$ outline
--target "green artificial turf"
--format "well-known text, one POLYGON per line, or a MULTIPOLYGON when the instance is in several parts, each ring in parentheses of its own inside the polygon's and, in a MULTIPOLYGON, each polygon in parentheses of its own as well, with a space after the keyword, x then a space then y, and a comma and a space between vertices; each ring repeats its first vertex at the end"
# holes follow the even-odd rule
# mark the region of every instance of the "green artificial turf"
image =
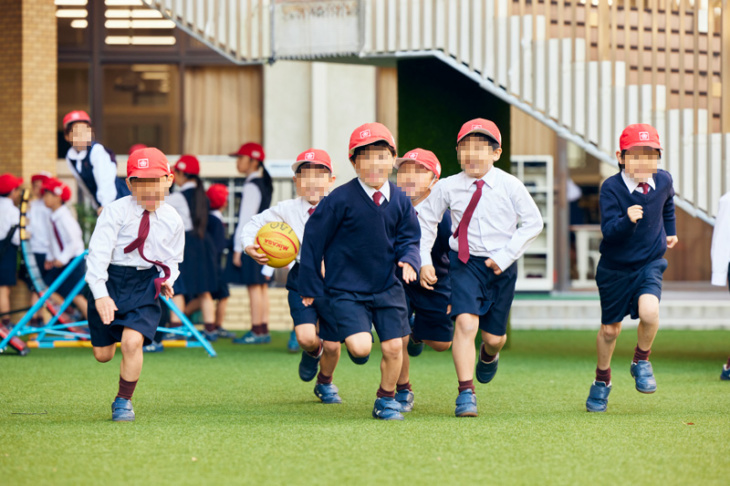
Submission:
POLYGON ((718 331, 660 331, 654 346, 653 361, 659 388, 653 396, 636 393, 628 370, 636 332, 628 330, 620 337, 613 365, 613 388, 607 414, 587 414, 584 405, 595 367, 594 332, 558 331, 514 331, 511 349, 502 353, 499 372, 491 385, 477 385, 480 417, 459 419, 453 417, 456 381, 450 352, 439 354, 429 350, 413 360, 411 378, 416 396, 415 409, 400 423, 375 421, 370 414, 379 378, 377 350, 365 367, 352 364, 345 353, 335 376, 344 404, 322 406, 312 394, 313 383, 302 383, 297 376, 298 356, 285 353, 286 334, 275 334, 272 345, 245 347, 215 342, 219 357, 211 359, 200 349, 169 349, 160 355, 146 355, 142 378, 134 397, 136 423, 111 423, 110 406, 116 392, 120 355, 108 364, 96 364, 89 349, 33 350, 27 358, 0 354, 0 484, 281 484, 616 484, 727 484, 730 477, 730 382, 719 381, 720 369, 730 351, 730 333, 718 331))

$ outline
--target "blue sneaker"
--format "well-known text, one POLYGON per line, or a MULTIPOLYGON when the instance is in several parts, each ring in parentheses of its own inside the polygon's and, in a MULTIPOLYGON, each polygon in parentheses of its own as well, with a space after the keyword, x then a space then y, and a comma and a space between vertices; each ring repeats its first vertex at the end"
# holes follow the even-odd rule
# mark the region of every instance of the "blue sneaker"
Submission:
POLYGON ((382 420, 403 420, 404 418, 401 412, 401 406, 395 399, 390 397, 380 397, 375 400, 372 416, 377 419, 382 420))
POLYGON ((423 352, 425 344, 422 341, 418 342, 414 340, 413 336, 411 333, 407 346, 407 351, 408 355, 412 357, 417 357, 423 352))
POLYGON ((314 357, 306 351, 302 351, 301 359, 299 365, 299 375, 302 380, 308 382, 312 380, 317 375, 318 365, 322 354, 322 350, 317 357, 314 357))
POLYGON ((314 394, 325 404, 338 404, 342 403, 342 400, 338 393, 338 388, 333 384, 321 384, 317 383, 314 388, 314 394))
POLYGON ((486 384, 492 381, 498 369, 499 352, 491 362, 487 363, 481 360, 481 350, 480 348, 479 356, 480 356, 476 366, 476 377, 479 382, 483 384, 486 384))
POLYGON ((116 422, 121 421, 135 421, 135 415, 131 401, 120 397, 116 397, 112 405, 112 420, 116 422))
POLYGON ((477 417, 478 415, 476 397, 471 389, 468 389, 461 392, 460 393, 456 400, 456 404, 455 413, 456 417, 477 417))
POLYGON ((235 333, 231 331, 225 329, 221 328, 217 328, 215 332, 219 338, 224 339, 232 339, 236 337, 235 333))
POLYGON ((249 331, 238 338, 231 340, 235 344, 267 344, 271 342, 271 337, 269 333, 265 334, 256 334, 251 331, 249 331))
POLYGON ((395 396, 395 400, 400 404, 402 413, 406 413, 412 411, 414 403, 414 394, 411 390, 405 389, 406 390, 397 391, 395 396))
POLYGON ((162 352, 164 351, 164 347, 162 343, 155 341, 153 341, 149 344, 144 346, 143 348, 143 352, 146 353, 157 353, 162 352))
MULTIPOLYGON (((295 331, 290 332, 290 336, 289 340, 287 344, 287 348, 288 352, 293 353, 298 353, 301 349, 299 345, 297 340, 295 331)), ((304 381, 308 381, 310 380, 306 380, 304 381)))
POLYGON ((632 362, 630 370, 632 377, 634 377, 636 385, 636 390, 642 393, 650 394, 655 392, 657 388, 656 381, 653 372, 652 364, 647 360, 639 360, 637 364, 632 362))
POLYGON ((586 408, 588 412, 605 412, 607 409, 607 405, 608 397, 611 391, 612 385, 601 382, 594 381, 591 386, 588 397, 586 401, 586 408))
POLYGON ((730 381, 730 368, 727 367, 727 365, 723 365, 723 367, 720 378, 724 381, 730 381))
POLYGON ((218 335, 215 331, 210 331, 202 330, 201 333, 209 342, 216 342, 219 336, 218 335))

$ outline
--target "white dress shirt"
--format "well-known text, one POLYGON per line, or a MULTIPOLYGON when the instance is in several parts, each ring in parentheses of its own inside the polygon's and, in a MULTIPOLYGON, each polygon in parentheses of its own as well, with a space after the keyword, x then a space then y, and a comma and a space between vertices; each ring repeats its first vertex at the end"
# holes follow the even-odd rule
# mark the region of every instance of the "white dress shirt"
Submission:
POLYGON ((725 286, 727 282, 728 274, 728 266, 730 263, 730 193, 726 193, 719 201, 719 207, 713 232, 711 248, 712 272, 712 277, 711 281, 712 285, 725 286))
POLYGON ((188 181, 181 186, 174 192, 170 194, 166 197, 165 202, 174 208, 180 216, 183 222, 184 230, 185 232, 193 230, 193 223, 189 205, 185 197, 182 192, 188 189, 197 187, 197 183, 194 181, 188 181))
MULTIPOLYGON (((7 197, 0 197, 0 241, 4 240, 7 236, 8 231, 14 226, 19 224, 20 216, 20 212, 11 199, 7 197)), ((18 229, 16 229, 11 239, 11 243, 14 245, 19 246, 20 242, 18 229)))
MULTIPOLYGON (((626 174, 625 170, 622 170, 621 173, 622 180, 623 180, 630 193, 632 193, 638 189, 642 194, 643 192, 639 187, 639 181, 637 181, 626 174)), ((656 185, 652 176, 646 181, 654 191, 656 189, 656 185)))
POLYGON ((381 204, 386 201, 389 201, 390 197, 390 186, 389 181, 386 181, 380 189, 376 189, 366 184, 360 179, 358 177, 358 181, 363 189, 370 198, 373 199, 374 194, 379 191, 383 196, 380 203, 381 204))
POLYGON ((51 210, 45 204, 42 199, 36 199, 30 202, 28 214, 28 227, 30 234, 30 248, 33 253, 46 255, 50 252, 51 237, 55 237, 49 232, 51 228, 50 221, 51 210))
MULTIPOLYGON (((242 240, 241 244, 244 249, 249 246, 254 244, 256 235, 260 228, 269 223, 276 222, 283 222, 290 226, 299 240, 301 246, 303 239, 305 226, 310 216, 308 212, 310 208, 314 207, 302 197, 298 197, 294 199, 283 201, 259 214, 253 216, 249 222, 244 227, 242 233, 242 240)), ((300 261, 299 252, 296 257, 296 262, 300 261)))
POLYGON ((80 176, 83 160, 86 156, 87 150, 78 151, 72 147, 67 152, 66 159, 72 173, 77 180, 79 188, 86 194, 92 206, 96 209, 98 209, 96 202, 97 199, 102 207, 116 200, 117 192, 115 182, 117 175, 117 166, 111 159, 109 154, 101 144, 97 143, 91 149, 90 160, 94 177, 97 185, 96 200, 86 186, 80 176))
MULTIPOLYGON (((491 258, 504 271, 523 255, 530 243, 539 235, 543 228, 543 220, 540 212, 528 191, 520 180, 498 168, 494 167, 481 178, 485 182, 480 200, 477 204, 468 228, 469 255, 491 258), (522 221, 519 229, 517 221, 522 221)), ((431 253, 437 234, 437 227, 447 209, 451 209, 453 236, 476 189, 475 179, 462 172, 441 180, 435 184, 429 197, 419 205, 418 216, 422 234, 420 245, 422 265, 432 265, 431 253)), ((449 241, 451 250, 458 252, 458 240, 451 236, 449 241)))
POLYGON ((85 250, 85 246, 80 225, 74 217, 68 207, 65 204, 60 207, 51 213, 49 227, 50 241, 49 252, 46 258, 52 261, 57 260, 64 265, 68 264, 72 259, 82 254, 85 250))
MULTIPOLYGON (((153 265, 143 259, 137 250, 125 254, 124 249, 138 237, 140 223, 144 210, 131 196, 126 196, 105 207, 97 221, 89 246, 86 280, 96 300, 109 295, 106 285, 108 278, 108 268, 110 264, 121 266, 135 267, 139 270, 149 269, 153 265)), ((162 204, 156 211, 150 214, 150 231, 144 245, 144 254, 149 260, 162 262, 169 267, 171 274, 168 281, 171 286, 179 276, 178 264, 183 260, 185 238, 182 220, 176 210, 166 203, 162 204)), ((158 267, 161 277, 165 273, 158 267)))
POLYGON ((261 205, 262 195, 257 185, 248 183, 263 176, 263 172, 260 170, 249 175, 244 182, 242 199, 240 204, 238 221, 233 240, 234 252, 243 253, 242 240, 243 227, 250 221, 253 216, 257 214, 261 205))

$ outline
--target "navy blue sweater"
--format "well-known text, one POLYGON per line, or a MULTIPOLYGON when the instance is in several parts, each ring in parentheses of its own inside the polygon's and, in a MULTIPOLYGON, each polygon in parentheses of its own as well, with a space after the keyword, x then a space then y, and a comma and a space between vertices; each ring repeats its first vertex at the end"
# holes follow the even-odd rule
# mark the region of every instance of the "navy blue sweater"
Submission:
POLYGON ((325 289, 370 294, 378 293, 388 289, 397 282, 395 268, 400 261, 410 264, 416 271, 420 271, 420 227, 410 199, 394 184, 390 182, 390 198, 378 207, 366 193, 356 178, 334 190, 321 203, 306 224, 301 251, 301 259, 297 286, 300 294, 305 297, 322 297, 325 289), (321 277, 321 263, 324 256, 326 278, 321 277))
POLYGON ((603 237, 600 247, 601 259, 600 264, 606 268, 617 269, 636 269, 654 260, 662 258, 667 248, 666 237, 676 235, 676 229, 673 197, 674 193, 672 177, 668 172, 659 169, 654 178, 656 189, 652 189, 645 195, 638 191, 630 193, 620 173, 608 178, 603 184, 600 191, 601 226, 603 237), (633 224, 627 214, 628 207, 639 204, 643 209, 643 217, 633 224))

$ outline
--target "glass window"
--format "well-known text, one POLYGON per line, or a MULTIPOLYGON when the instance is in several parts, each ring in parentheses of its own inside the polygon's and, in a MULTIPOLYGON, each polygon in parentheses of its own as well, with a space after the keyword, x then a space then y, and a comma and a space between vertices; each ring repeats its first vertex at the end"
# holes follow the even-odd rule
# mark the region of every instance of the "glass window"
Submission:
POLYGON ((58 158, 64 158, 70 145, 65 141, 62 124, 63 117, 69 112, 75 110, 83 110, 90 113, 89 63, 58 63, 57 111, 58 149, 58 158))
POLYGON ((89 48, 89 33, 90 29, 88 27, 89 19, 88 0, 55 0, 57 23, 57 32, 58 46, 62 48, 89 48))
POLYGON ((164 18, 160 12, 146 7, 141 0, 105 0, 105 18, 104 22, 106 46, 174 46, 176 42, 174 22, 164 18))

